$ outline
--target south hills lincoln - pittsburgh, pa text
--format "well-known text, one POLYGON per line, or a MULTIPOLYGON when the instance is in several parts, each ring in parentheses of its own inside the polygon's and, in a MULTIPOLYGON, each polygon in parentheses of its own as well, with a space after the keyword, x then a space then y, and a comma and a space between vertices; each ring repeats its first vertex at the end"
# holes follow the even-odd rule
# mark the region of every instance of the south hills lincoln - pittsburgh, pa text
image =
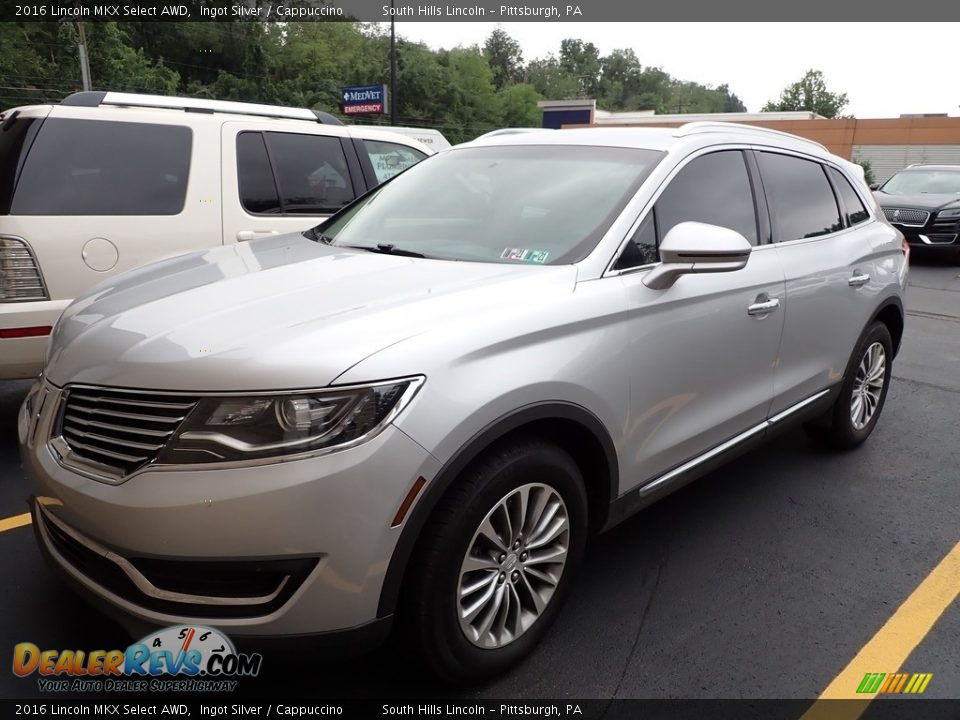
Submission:
POLYGON ((562 17, 584 16, 579 5, 549 5, 539 6, 517 5, 482 6, 478 5, 469 6, 447 5, 403 5, 391 8, 391 5, 382 5, 382 17, 510 17, 514 18, 529 17, 537 17, 545 19, 554 19, 562 17))

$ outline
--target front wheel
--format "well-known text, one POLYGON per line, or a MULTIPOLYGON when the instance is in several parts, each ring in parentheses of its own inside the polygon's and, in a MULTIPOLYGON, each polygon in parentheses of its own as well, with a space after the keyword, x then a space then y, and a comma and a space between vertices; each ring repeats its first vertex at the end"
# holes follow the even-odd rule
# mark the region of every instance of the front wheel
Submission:
POLYGON ((874 429, 881 413, 892 376, 892 340, 887 326, 881 322, 874 322, 862 336, 849 363, 839 395, 833 407, 823 418, 806 426, 808 434, 838 449, 851 449, 863 443, 874 429))
POLYGON ((451 682, 473 682, 501 673, 528 655, 556 617, 583 552, 587 527, 586 498, 581 474, 575 462, 562 449, 540 440, 516 441, 492 450, 462 474, 439 506, 416 549, 400 620, 407 630, 405 635, 434 673, 451 682))

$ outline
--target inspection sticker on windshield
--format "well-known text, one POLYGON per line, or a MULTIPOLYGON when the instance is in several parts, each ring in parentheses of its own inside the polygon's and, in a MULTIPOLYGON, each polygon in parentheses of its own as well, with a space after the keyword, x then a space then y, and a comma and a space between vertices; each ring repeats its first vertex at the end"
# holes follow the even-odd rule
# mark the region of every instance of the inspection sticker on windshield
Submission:
POLYGON ((501 259, 516 260, 542 264, 546 262, 549 252, 544 250, 505 248, 501 254, 501 259))

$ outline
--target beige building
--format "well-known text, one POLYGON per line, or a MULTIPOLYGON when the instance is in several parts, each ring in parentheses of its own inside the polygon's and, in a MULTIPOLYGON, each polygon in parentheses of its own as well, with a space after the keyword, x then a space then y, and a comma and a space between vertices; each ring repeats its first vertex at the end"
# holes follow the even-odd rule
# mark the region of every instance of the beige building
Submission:
MULTIPOLYGON (((565 103, 576 102, 583 115, 579 122, 559 124, 553 127, 617 126, 650 126, 673 127, 697 120, 725 121, 756 125, 791 133, 822 143, 834 153, 851 160, 869 161, 876 179, 884 180, 902 168, 915 163, 960 164, 960 117, 934 116, 903 116, 893 119, 827 119, 810 112, 685 114, 656 115, 653 111, 612 113, 596 109, 594 101, 558 101, 565 103)), ((554 106, 552 100, 539 103, 544 112, 544 126, 549 128, 548 117, 554 106)), ((561 106, 565 112, 570 106, 561 106)))

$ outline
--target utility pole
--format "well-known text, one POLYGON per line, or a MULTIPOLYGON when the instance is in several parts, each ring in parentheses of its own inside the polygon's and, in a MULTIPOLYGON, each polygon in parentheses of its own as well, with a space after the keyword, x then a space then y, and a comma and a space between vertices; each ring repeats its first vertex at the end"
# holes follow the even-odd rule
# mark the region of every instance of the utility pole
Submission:
POLYGON ((85 92, 91 90, 91 84, 89 64, 85 35, 84 22, 76 22, 79 38, 78 50, 82 81, 82 88, 85 92))
POLYGON ((396 36, 395 35, 395 19, 394 14, 395 4, 395 0, 391 0, 390 43, 390 96, 389 100, 390 112, 390 122, 392 126, 397 126, 397 109, 398 105, 397 88, 396 36))

